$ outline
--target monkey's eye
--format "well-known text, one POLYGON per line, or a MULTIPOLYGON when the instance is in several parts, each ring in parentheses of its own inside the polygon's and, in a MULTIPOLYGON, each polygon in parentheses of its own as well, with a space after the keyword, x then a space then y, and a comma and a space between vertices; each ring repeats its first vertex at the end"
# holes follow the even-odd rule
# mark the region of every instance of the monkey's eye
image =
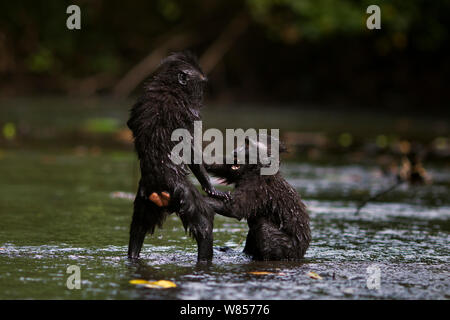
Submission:
POLYGON ((181 85, 186 85, 187 83, 187 74, 183 72, 180 72, 178 75, 178 80, 181 85))
POLYGON ((232 165, 231 168, 233 170, 237 170, 241 167, 238 165, 232 165))

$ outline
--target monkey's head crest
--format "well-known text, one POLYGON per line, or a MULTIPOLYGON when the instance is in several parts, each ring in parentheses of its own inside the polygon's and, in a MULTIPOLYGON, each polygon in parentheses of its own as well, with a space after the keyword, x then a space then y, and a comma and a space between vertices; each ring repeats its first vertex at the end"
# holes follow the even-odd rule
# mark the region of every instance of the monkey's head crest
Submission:
POLYGON ((166 58, 163 59, 154 74, 152 80, 147 84, 150 88, 154 81, 168 88, 184 92, 189 100, 190 100, 195 104, 200 104, 203 97, 203 90, 207 82, 207 78, 199 65, 197 58, 189 51, 170 53, 166 58))
POLYGON ((190 51, 186 50, 185 51, 179 52, 174 52, 170 53, 167 57, 162 60, 160 65, 164 64, 165 63, 176 62, 180 62, 185 63, 203 73, 199 64, 197 56, 190 51))

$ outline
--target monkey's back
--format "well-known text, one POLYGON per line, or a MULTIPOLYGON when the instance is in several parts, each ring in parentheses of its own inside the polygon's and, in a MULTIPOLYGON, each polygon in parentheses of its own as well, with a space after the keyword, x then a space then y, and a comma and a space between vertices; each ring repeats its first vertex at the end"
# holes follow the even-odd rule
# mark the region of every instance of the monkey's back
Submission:
POLYGON ((296 190, 278 173, 271 176, 256 176, 247 178, 236 185, 233 200, 239 205, 235 206, 245 214, 249 227, 249 233, 244 251, 260 259, 266 260, 297 259, 302 258, 308 247, 311 240, 311 234, 308 214, 305 206, 296 190))
POLYGON ((175 164, 170 158, 172 150, 178 142, 171 141, 171 137, 174 130, 181 128, 186 129, 192 134, 194 121, 201 120, 200 116, 196 109, 189 107, 184 100, 176 95, 176 92, 161 89, 157 90, 147 91, 137 102, 132 108, 130 116, 127 124, 133 133, 135 148, 140 161, 141 171, 141 178, 148 187, 155 191, 172 190, 177 181, 184 180, 189 172, 186 164, 175 164))

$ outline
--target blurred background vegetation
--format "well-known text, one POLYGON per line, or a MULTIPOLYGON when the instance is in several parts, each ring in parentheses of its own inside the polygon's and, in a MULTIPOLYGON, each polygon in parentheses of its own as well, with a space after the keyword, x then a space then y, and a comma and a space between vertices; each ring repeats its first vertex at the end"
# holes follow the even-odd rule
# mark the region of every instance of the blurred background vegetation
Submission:
POLYGON ((322 149, 339 150, 348 155, 350 150, 366 153, 399 150, 402 142, 421 144, 439 158, 449 159, 449 103, 450 89, 449 21, 450 0, 254 0, 238 1, 190 0, 118 1, 114 0, 66 1, 2 1, 0 5, 0 146, 17 146, 27 142, 63 140, 64 145, 123 143, 130 147, 130 137, 125 125, 128 111, 143 82, 167 53, 177 50, 189 49, 196 53, 210 80, 204 116, 207 125, 221 128, 234 127, 281 128, 283 137, 314 160, 322 149), (66 29, 67 7, 76 3, 81 9, 81 30, 66 29), (381 30, 366 29, 367 7, 376 3, 381 9, 381 30))
MULTIPOLYGON (((450 60, 449 49, 449 24, 450 1, 400 0, 233 0, 225 1, 203 0, 107 1, 101 0, 79 1, 39 1, 3 1, 0 5, 0 88, 2 97, 29 94, 66 94, 81 95, 106 94, 127 95, 136 88, 135 81, 120 85, 129 71, 156 50, 167 51, 189 48, 199 55, 210 73, 211 83, 211 100, 289 103, 304 102, 407 111, 416 110, 439 111, 448 104, 450 60), (82 29, 75 31, 66 29, 66 7, 71 4, 80 5, 82 15, 82 29), (381 7, 382 30, 366 29, 367 8, 371 3, 381 7)), ((142 70, 147 77, 152 68, 142 70)))

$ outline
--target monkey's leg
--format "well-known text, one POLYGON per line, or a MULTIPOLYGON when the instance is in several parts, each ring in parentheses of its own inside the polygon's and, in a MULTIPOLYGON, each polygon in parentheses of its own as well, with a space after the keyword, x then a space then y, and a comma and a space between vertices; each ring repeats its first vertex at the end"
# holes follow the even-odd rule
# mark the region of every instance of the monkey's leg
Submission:
POLYGON ((211 261, 213 257, 213 222, 206 219, 202 220, 206 220, 200 224, 207 225, 206 229, 202 229, 200 233, 198 229, 195 228, 191 229, 196 231, 193 234, 197 242, 198 250, 198 255, 197 260, 200 262, 211 261))
POLYGON ((128 257, 132 259, 137 259, 139 256, 148 228, 145 224, 145 214, 146 208, 145 199, 138 195, 137 195, 134 202, 134 210, 131 224, 130 229, 130 234, 128 252, 128 257))
MULTIPOLYGON (((208 248, 212 245, 212 237, 207 236, 205 237, 201 234, 209 228, 210 223, 204 221, 199 223, 197 222, 200 225, 204 225, 208 226, 204 229, 199 230, 194 226, 193 228, 190 220, 193 220, 187 217, 190 215, 184 213, 191 211, 193 215, 196 208, 189 205, 181 205, 180 212, 180 218, 182 218, 183 224, 185 228, 189 228, 190 231, 196 240, 199 246, 198 253, 199 251, 199 260, 205 260, 207 261, 211 259, 209 256, 211 255, 208 248)), ((168 207, 170 200, 170 194, 166 192, 161 192, 161 194, 154 192, 149 196, 149 200, 159 207, 168 207)), ((189 189, 181 191, 175 191, 176 194, 178 194, 178 198, 185 197, 190 191, 189 189)), ((219 200, 215 204, 217 208, 221 207, 219 200)), ((186 203, 183 199, 181 203, 186 203)), ((209 199, 208 197, 203 199, 209 199)), ((212 223, 211 226, 212 229, 212 223)))
POLYGON ((263 218, 259 218, 257 221, 249 224, 249 231, 244 249, 244 253, 251 255, 256 260, 271 260, 273 261, 294 259, 300 255, 295 244, 295 240, 277 227, 271 222, 263 218))
POLYGON ((146 235, 148 233, 153 234, 156 225, 161 226, 167 214, 165 211, 159 208, 153 203, 138 193, 134 202, 134 209, 130 231, 130 235, 128 253, 128 257, 132 259, 138 258, 146 235))
POLYGON ((180 205, 178 212, 184 226, 196 240, 198 247, 198 261, 208 261, 212 260, 213 254, 213 226, 214 212, 204 200, 204 198, 196 188, 189 181, 184 184, 179 185, 175 188, 174 197, 180 205))
MULTIPOLYGON (((187 226, 187 228, 196 241, 197 242, 198 252, 197 261, 211 261, 213 257, 213 219, 208 217, 201 214, 193 221, 186 215, 180 213, 180 217, 182 221, 183 225, 187 226)), ((211 216, 214 215, 212 211, 211 216)))

